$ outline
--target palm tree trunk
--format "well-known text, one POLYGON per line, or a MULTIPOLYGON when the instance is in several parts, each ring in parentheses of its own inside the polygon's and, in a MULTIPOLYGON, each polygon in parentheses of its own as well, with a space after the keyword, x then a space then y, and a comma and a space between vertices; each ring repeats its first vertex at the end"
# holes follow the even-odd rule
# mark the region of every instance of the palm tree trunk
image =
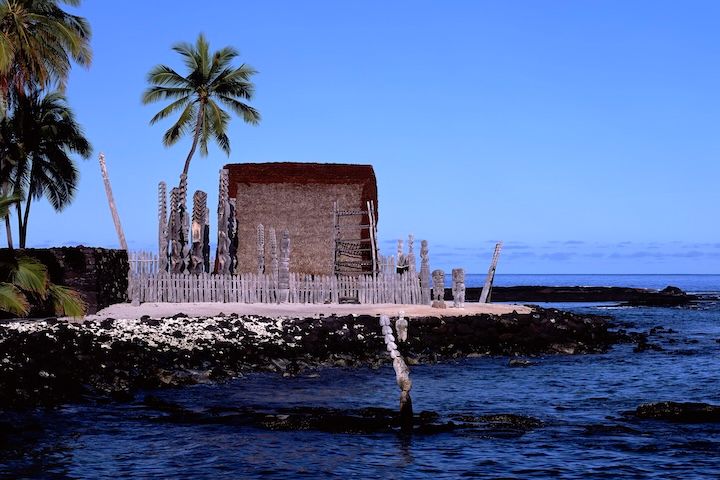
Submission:
POLYGON ((13 244, 11 226, 10 224, 9 213, 5 218, 6 231, 8 247, 10 249, 14 249, 13 244))
POLYGON ((26 206, 24 214, 24 217, 21 228, 19 232, 19 248, 26 248, 27 227, 28 223, 29 214, 32 197, 32 195, 28 195, 26 206))
MULTIPOLYGON (((26 230, 25 226, 25 222, 23 221, 22 208, 22 203, 19 199, 15 204, 17 215, 18 230, 19 244, 19 248, 25 248, 24 231, 26 230)), ((34 179, 31 175, 28 191, 28 203, 30 202, 30 198, 32 194, 32 190, 34 187, 34 179)), ((22 198, 23 196, 17 184, 16 185, 13 194, 17 196, 18 198, 22 198)))
MULTIPOLYGON (((9 208, 8 213, 5 217, 6 232, 8 248, 13 250, 13 243, 11 226, 10 221, 9 208)), ((8 182, 4 182, 0 191, 0 195, 9 194, 9 186, 8 182)))
POLYGON ((200 135, 200 131, 204 121, 204 108, 205 102, 201 100, 200 103, 200 109, 195 129, 193 141, 190 151, 186 159, 183 171, 183 174, 187 176, 191 160, 195 152, 200 135))
POLYGON ((21 203, 19 200, 15 205, 16 207, 18 226, 19 244, 19 248, 25 248, 22 239, 23 223, 21 203))
MULTIPOLYGON (((29 214, 30 206, 36 183, 35 166, 35 162, 33 162, 30 171, 30 176, 27 191, 27 195, 26 206, 24 216, 22 213, 22 209, 21 200, 16 203, 18 219, 18 225, 19 247, 20 249, 26 248, 26 243, 27 225, 29 214)), ((21 197, 20 192, 16 190, 15 194, 21 197)))

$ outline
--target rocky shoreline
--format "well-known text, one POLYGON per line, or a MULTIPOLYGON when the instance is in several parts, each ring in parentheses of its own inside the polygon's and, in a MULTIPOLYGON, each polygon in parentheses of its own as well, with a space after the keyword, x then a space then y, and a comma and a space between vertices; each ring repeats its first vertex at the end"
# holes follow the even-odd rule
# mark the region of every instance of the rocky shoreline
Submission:
MULTIPOLYGON (((668 307, 689 305, 699 301, 708 300, 717 300, 717 298, 706 298, 699 295, 689 294, 676 287, 670 286, 660 290, 626 287, 574 286, 521 286, 501 287, 492 288, 492 301, 497 302, 615 302, 630 306, 647 306, 668 307)), ((482 288, 478 287, 467 287, 466 292, 466 301, 475 302, 479 300, 482 288)), ((445 300, 452 300, 452 289, 446 289, 445 300)))
MULTIPOLYGON (((209 318, 193 318, 180 314, 169 318, 157 319, 146 317, 136 320, 108 319, 75 323, 55 319, 9 323, 0 326, 0 408, 21 408, 87 400, 129 400, 136 390, 179 386, 203 382, 223 381, 249 371, 272 371, 288 376, 310 369, 329 366, 341 367, 366 366, 377 367, 389 362, 377 317, 366 315, 334 316, 294 319, 278 319, 253 316, 221 315, 209 318)), ((548 354, 576 354, 600 352, 629 337, 613 331, 607 317, 579 315, 553 309, 536 308, 531 314, 518 314, 412 318, 409 323, 409 339, 399 347, 409 364, 436 362, 469 356, 492 355, 517 356, 548 354)))

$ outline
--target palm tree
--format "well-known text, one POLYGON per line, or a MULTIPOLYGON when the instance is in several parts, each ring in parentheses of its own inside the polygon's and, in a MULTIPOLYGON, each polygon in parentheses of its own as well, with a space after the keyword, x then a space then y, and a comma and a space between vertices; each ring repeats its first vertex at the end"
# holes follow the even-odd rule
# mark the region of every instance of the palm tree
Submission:
POLYGON ((223 105, 242 117, 244 121, 253 125, 260 122, 260 113, 242 101, 252 99, 254 88, 251 77, 257 72, 245 63, 234 69, 230 64, 239 54, 233 47, 225 47, 211 54, 205 36, 200 33, 195 44, 179 43, 171 48, 182 57, 188 73, 184 77, 168 66, 158 65, 150 71, 147 78, 151 86, 143 93, 142 100, 144 104, 165 100, 172 100, 149 121, 151 125, 179 111, 180 115, 178 119, 164 134, 163 143, 166 147, 174 145, 181 137, 192 132, 192 144, 183 169, 183 175, 187 176, 191 160, 198 146, 202 156, 207 156, 209 140, 214 140, 228 156, 230 152, 230 143, 226 131, 230 116, 219 104, 223 105))
POLYGON ((4 139, 9 138, 8 131, 8 123, 5 116, 0 121, 0 202, 0 218, 5 220, 8 248, 13 249, 12 232, 9 217, 9 207, 20 200, 12 196, 7 192, 11 189, 10 180, 13 172, 16 165, 13 159, 17 157, 17 145, 4 139))
POLYGON ((3 121, 0 130, 14 147, 9 155, 15 162, 12 178, 14 193, 17 197, 25 196, 23 213, 23 201, 16 204, 18 219, 19 243, 20 248, 26 248, 27 228, 32 201, 46 196, 55 211, 61 211, 72 199, 78 182, 78 172, 70 156, 73 152, 87 159, 91 153, 91 148, 67 103, 65 97, 56 91, 43 97, 36 91, 17 99, 17 106, 10 117, 3 121))
POLYGON ((68 77, 72 61, 83 66, 89 66, 92 58, 92 53, 89 45, 91 33, 90 26, 85 18, 64 12, 60 7, 61 3, 73 6, 79 6, 82 0, 0 0, 0 87, 5 98, 11 91, 21 95, 28 86, 32 86, 46 88, 57 82, 62 86, 68 77))
MULTIPOLYGON (((25 256, 17 256, 5 252, 0 259, 0 312, 6 312, 20 316, 27 315, 32 304, 42 301, 51 300, 56 313, 71 316, 83 316, 86 311, 86 305, 78 293, 71 289, 50 283, 46 266, 35 259, 25 256)), ((17 197, 2 196, 0 200, 0 219, 8 214, 8 206, 19 201, 17 197)))
MULTIPOLYGON (((0 0, 0 120, 12 109, 14 99, 24 96, 28 89, 47 88, 56 83, 63 90, 72 62, 88 67, 92 58, 90 43, 91 29, 85 18, 66 13, 59 5, 79 6, 82 0, 0 0)), ((0 195, 10 193, 9 176, 3 175, 0 179, 0 195)), ((12 235, 9 216, 5 216, 8 245, 12 249, 12 235)), ((5 158, 0 158, 4 170, 12 163, 5 158)), ((0 134, 0 144, 7 144, 9 140, 0 134)))

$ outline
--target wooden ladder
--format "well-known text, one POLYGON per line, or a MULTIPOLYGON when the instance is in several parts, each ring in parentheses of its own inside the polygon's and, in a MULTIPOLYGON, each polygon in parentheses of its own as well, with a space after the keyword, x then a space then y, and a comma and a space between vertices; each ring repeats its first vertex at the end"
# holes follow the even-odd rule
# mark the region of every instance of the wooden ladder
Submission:
POLYGON ((368 274, 375 276, 377 269, 377 228, 375 214, 374 202, 367 201, 365 210, 341 210, 336 200, 333 207, 334 214, 334 275, 339 276, 354 276, 368 274), (342 218, 360 217, 359 222, 343 222, 342 218))

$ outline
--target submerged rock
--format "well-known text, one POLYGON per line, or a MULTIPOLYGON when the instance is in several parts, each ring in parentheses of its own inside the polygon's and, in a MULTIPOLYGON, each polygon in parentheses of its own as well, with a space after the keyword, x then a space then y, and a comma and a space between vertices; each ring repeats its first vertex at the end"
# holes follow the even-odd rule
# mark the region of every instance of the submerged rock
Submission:
POLYGON ((502 430, 520 430, 524 431, 537 429, 543 426, 544 422, 535 418, 522 415, 512 414, 495 414, 491 415, 476 416, 460 415, 453 415, 449 416, 454 420, 470 424, 482 424, 492 428, 502 430))
POLYGON ((687 402, 676 402, 669 401, 665 402, 649 403, 638 406, 634 412, 629 413, 640 419, 652 419, 663 420, 680 423, 720 423, 720 406, 703 403, 687 402))
POLYGON ((512 359, 508 361, 508 366, 517 368, 518 367, 527 367, 537 365, 537 362, 530 361, 525 359, 512 359))
POLYGON ((478 416, 457 414, 444 418, 435 412, 424 411, 413 416, 412 431, 403 431, 398 411, 373 407, 346 410, 322 407, 295 407, 274 409, 259 407, 227 407, 217 406, 201 410, 191 410, 148 394, 141 404, 148 412, 149 420, 165 423, 194 424, 222 424, 288 431, 311 430, 332 433, 361 434, 378 433, 391 433, 434 434, 462 430, 470 433, 475 431, 484 433, 519 436, 529 431, 545 426, 543 422, 535 418, 512 414, 499 414, 478 416))
POLYGON ((617 424, 590 424, 592 425, 585 425, 583 434, 588 436, 593 435, 605 436, 614 435, 622 436, 629 435, 640 435, 641 431, 637 430, 625 425, 617 424))

